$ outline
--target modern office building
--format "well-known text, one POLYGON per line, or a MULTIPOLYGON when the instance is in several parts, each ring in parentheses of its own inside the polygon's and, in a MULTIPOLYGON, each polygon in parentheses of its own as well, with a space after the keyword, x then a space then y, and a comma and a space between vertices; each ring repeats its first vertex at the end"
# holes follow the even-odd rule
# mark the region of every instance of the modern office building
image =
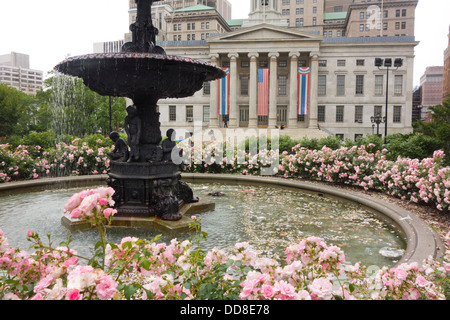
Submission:
POLYGON ((0 83, 5 83, 9 86, 28 94, 34 95, 43 88, 43 71, 30 69, 29 55, 13 52, 9 54, 0 55, 0 83))

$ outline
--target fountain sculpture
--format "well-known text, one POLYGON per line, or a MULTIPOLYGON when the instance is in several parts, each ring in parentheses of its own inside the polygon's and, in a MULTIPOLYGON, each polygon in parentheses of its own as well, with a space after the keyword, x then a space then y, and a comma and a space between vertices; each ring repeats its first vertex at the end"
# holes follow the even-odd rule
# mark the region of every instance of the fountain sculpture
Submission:
POLYGON ((152 3, 160 0, 135 0, 137 4, 137 20, 130 27, 132 34, 132 42, 124 44, 120 53, 90 54, 68 58, 54 68, 61 73, 82 78, 86 86, 101 95, 127 97, 133 101, 133 105, 128 106, 125 127, 128 138, 128 144, 115 133, 109 135, 116 145, 115 153, 110 154, 111 159, 108 185, 115 189, 115 207, 118 211, 117 216, 128 217, 159 217, 164 220, 181 220, 180 208, 183 204, 197 201, 188 185, 182 181, 178 166, 171 161, 174 145, 172 138, 173 131, 168 131, 168 139, 161 145, 162 138, 157 103, 159 99, 189 97, 202 88, 204 82, 224 77, 224 72, 219 68, 206 62, 185 57, 167 55, 162 47, 157 46, 155 39, 159 30, 152 25, 151 12, 152 3))

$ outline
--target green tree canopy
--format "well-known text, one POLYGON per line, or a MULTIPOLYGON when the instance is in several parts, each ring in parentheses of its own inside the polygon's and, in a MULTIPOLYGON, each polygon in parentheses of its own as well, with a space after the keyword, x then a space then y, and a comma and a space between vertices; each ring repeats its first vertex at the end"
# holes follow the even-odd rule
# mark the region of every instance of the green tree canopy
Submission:
MULTIPOLYGON (((107 134, 110 132, 109 107, 109 97, 100 95, 92 91, 84 85, 81 79, 60 74, 56 74, 44 81, 47 88, 46 93, 41 95, 42 100, 41 105, 46 107, 51 117, 51 126, 57 134, 68 134, 81 137, 90 134, 100 133, 107 134)), ((124 98, 111 97, 112 127, 116 130, 123 125, 124 119, 126 115, 126 104, 124 98)))
POLYGON ((16 89, 9 87, 5 84, 0 84, 0 137, 16 134, 18 135, 27 133, 29 125, 33 122, 32 112, 36 107, 36 99, 32 96, 26 94, 16 89))
POLYGON ((441 105, 434 106, 429 108, 433 111, 432 116, 432 122, 424 122, 419 120, 414 124, 415 132, 417 133, 421 133, 432 138, 438 142, 441 148, 445 151, 447 162, 450 158, 450 98, 441 105))

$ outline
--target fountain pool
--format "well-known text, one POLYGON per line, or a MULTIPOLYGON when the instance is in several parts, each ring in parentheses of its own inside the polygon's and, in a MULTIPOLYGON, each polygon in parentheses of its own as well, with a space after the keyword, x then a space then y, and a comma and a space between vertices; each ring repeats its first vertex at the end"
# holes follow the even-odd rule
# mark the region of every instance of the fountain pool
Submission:
MULTIPOLYGON (((232 183, 192 182, 191 187, 195 195, 215 201, 215 210, 198 214, 201 219, 202 230, 208 232, 208 241, 201 244, 203 249, 211 249, 215 247, 227 250, 239 242, 249 242, 253 248, 260 251, 262 255, 284 261, 284 248, 309 236, 323 237, 327 244, 341 247, 345 251, 347 262, 354 263, 361 261, 364 265, 393 266, 398 262, 406 248, 406 244, 400 232, 373 213, 355 205, 336 200, 283 187, 232 183), (220 192, 222 196, 213 196, 209 194, 220 192)), ((72 234, 60 224, 64 205, 73 194, 91 186, 82 188, 55 189, 6 194, 0 195, 0 225, 11 247, 27 249, 30 243, 26 239, 27 230, 38 232, 43 240, 50 234, 55 246, 72 234)), ((85 230, 72 233, 73 242, 71 246, 84 256, 91 257, 95 243, 100 239, 96 230, 85 230)), ((133 236, 141 238, 152 239, 157 233, 142 229, 118 227, 113 227, 108 231, 107 238, 109 242, 119 242, 124 236, 133 236)), ((179 240, 187 239, 190 235, 180 234, 179 240)), ((168 237, 163 237, 158 241, 171 241, 168 237)))

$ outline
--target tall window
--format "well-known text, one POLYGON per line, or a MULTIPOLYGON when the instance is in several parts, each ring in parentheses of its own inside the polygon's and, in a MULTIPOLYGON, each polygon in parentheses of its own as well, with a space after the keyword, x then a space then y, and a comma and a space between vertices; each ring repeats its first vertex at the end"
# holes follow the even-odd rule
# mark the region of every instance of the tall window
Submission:
POLYGON ((204 105, 203 108, 203 121, 205 122, 209 122, 210 120, 210 106, 208 105, 204 105))
POLYGON ((375 95, 383 95, 383 75, 376 75, 375 78, 375 95))
POLYGON ((176 121, 176 106, 172 105, 170 105, 169 108, 169 121, 176 121))
POLYGON ((394 94, 397 95, 402 95, 403 93, 403 76, 401 75, 396 75, 394 79, 394 94))
POLYGON ((317 116, 318 122, 325 122, 325 106, 323 105, 319 105, 318 108, 318 114, 317 116))
POLYGON ((191 122, 193 121, 193 106, 186 106, 186 121, 191 122))
POLYGON ((355 93, 358 94, 363 94, 364 92, 364 75, 356 75, 356 88, 355 93))
POLYGON ((248 95, 248 93, 249 77, 246 75, 242 75, 240 76, 241 90, 241 95, 246 96, 248 95))
POLYGON ((342 106, 336 106, 336 122, 343 122, 344 120, 344 106, 340 105, 342 106))
POLYGON ((319 75, 318 78, 318 95, 326 95, 326 75, 319 75))
POLYGON ((337 89, 336 94, 339 95, 345 95, 345 75, 337 75, 337 89))
POLYGON ((382 106, 381 106, 377 105, 379 106, 374 106, 374 115, 375 117, 380 116, 382 116, 382 106))
POLYGON ((278 79, 278 95, 286 95, 287 93, 287 76, 279 76, 278 79))
POLYGON ((208 82, 204 82, 203 87, 203 94, 205 95, 209 95, 210 93, 210 81, 206 81, 208 82))
POLYGON ((358 123, 362 123, 363 119, 363 106, 355 106, 355 122, 358 123))
POLYGON ((400 123, 401 121, 401 115, 402 107, 400 106, 394 106, 393 111, 393 123, 400 123))

